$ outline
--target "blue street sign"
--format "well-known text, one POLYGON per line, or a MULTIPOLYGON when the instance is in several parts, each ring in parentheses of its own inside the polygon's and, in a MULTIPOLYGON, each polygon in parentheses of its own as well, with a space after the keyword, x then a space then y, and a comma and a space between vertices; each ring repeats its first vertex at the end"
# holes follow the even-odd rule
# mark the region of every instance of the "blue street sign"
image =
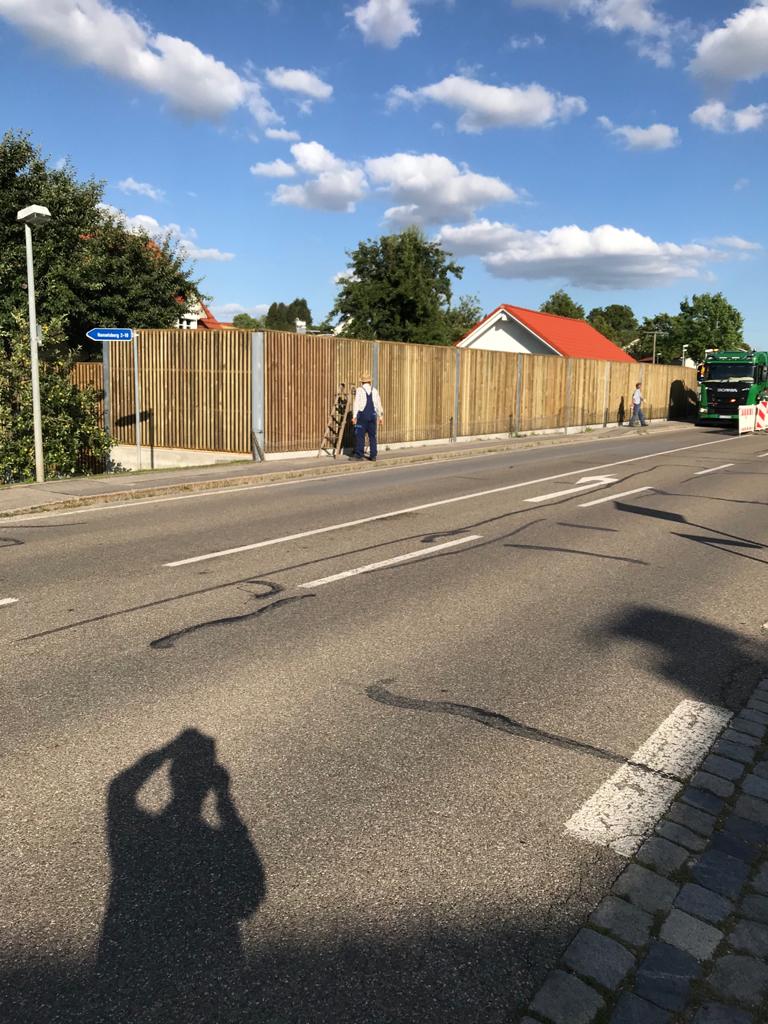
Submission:
POLYGON ((133 337, 133 333, 132 329, 118 328, 93 328, 87 332, 87 338, 95 342, 114 341, 131 341, 133 337))

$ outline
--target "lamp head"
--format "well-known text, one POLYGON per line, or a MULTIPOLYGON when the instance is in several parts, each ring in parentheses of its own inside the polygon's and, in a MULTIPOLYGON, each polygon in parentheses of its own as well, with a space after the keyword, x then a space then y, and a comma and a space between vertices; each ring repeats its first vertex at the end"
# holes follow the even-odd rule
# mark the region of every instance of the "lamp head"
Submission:
POLYGON ((34 226, 39 226, 48 222, 51 218, 50 211, 46 207, 38 205, 31 205, 17 212, 17 221, 34 226))

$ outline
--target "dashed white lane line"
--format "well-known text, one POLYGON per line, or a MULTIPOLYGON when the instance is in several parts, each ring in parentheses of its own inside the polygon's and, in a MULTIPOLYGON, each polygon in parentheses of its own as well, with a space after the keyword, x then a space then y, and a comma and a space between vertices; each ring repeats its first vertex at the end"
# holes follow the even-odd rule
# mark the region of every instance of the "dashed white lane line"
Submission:
POLYGON ((19 602, 17 598, 2 598, 0 601, 0 606, 11 605, 19 602))
POLYGON ((701 475, 705 475, 719 471, 733 466, 733 463, 730 463, 698 471, 694 475, 696 476, 701 475))
POLYGON ((469 535, 442 544, 426 546, 421 549, 374 563, 373 563, 298 585, 305 589, 315 588, 347 578, 370 572, 410 560, 428 556, 436 552, 441 551, 481 539, 481 535, 469 535))
POLYGON ((583 477, 587 473, 602 469, 606 469, 721 443, 733 443, 733 436, 720 439, 648 454, 584 469, 574 470, 477 492, 473 492, 431 502, 381 513, 355 520, 335 524, 281 537, 273 538, 164 563, 164 567, 177 567, 249 551, 378 521, 384 520, 402 515, 489 496, 570 477, 579 474, 583 477))
POLYGON ((580 508, 587 508, 612 501, 621 498, 653 490, 655 489, 650 486, 646 486, 608 495, 579 505, 580 508))
POLYGON ((729 722, 732 715, 725 709, 700 702, 685 699, 650 737, 628 760, 566 823, 566 831, 593 844, 608 848, 625 857, 631 857, 653 829, 687 779, 702 761, 716 737, 729 722))
POLYGON ((764 452, 756 456, 758 458, 763 458, 768 457, 768 452, 764 452))

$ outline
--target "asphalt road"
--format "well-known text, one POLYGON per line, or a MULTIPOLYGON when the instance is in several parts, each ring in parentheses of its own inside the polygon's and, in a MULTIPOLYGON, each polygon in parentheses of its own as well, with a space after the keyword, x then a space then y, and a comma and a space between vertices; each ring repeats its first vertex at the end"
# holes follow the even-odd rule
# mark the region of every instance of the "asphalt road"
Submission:
POLYGON ((686 698, 734 708, 765 671, 768 445, 765 438, 683 428, 599 442, 366 472, 339 477, 1 522, 0 603, 0 629, 4 702, 0 917, 0 997, 7 1021, 52 1021, 432 1024, 513 1022, 577 928, 609 888, 623 859, 566 833, 564 823, 686 698))

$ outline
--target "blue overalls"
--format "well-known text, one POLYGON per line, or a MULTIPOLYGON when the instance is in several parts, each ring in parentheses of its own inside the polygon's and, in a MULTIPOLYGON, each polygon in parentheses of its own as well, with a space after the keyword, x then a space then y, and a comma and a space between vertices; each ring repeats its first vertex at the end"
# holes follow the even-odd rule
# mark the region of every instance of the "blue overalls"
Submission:
POLYGON ((377 418, 371 387, 371 393, 366 393, 366 404, 363 410, 357 414, 355 430, 355 454, 356 458, 362 458, 364 454, 365 436, 368 435, 371 460, 375 460, 377 456, 377 418))

